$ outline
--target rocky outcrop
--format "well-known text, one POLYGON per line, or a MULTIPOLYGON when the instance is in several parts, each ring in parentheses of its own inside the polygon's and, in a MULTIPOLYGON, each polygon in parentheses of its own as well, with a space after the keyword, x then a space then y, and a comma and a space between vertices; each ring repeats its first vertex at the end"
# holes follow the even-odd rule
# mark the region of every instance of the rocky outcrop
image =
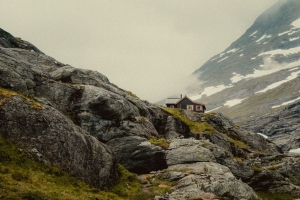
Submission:
POLYGON ((270 140, 275 143, 285 151, 289 151, 291 149, 299 148, 300 130, 300 102, 296 102, 284 108, 283 110, 268 114, 265 115, 255 120, 249 122, 243 126, 243 128, 257 132, 261 133, 268 136, 270 140))
MULTIPOLYGON (((48 56, 37 51, 31 51, 15 46, 5 45, 1 48, 0 55, 0 87, 19 92, 23 95, 27 96, 45 105, 50 106, 60 112, 73 121, 73 123, 79 126, 93 136, 105 143, 117 138, 122 138, 126 141, 126 137, 135 136, 139 136, 144 140, 154 136, 158 136, 157 130, 163 133, 165 124, 161 122, 164 116, 163 112, 150 104, 135 97, 129 92, 125 91, 110 83, 107 77, 98 72, 89 70, 79 69, 63 64, 48 56)), ((151 165, 154 168, 148 167, 147 171, 157 170, 157 166, 151 165)), ((118 158, 125 157, 124 151, 120 151, 118 158)), ((147 155, 148 149, 140 149, 140 151, 146 151, 143 153, 147 155)), ((141 156, 140 159, 145 159, 145 163, 147 163, 148 158, 141 156)), ((6 38, 14 37, 8 33, 6 38)), ((119 160, 122 164, 127 165, 123 160, 119 160)), ((132 167, 133 171, 138 168, 132 167)), ((160 155, 164 155, 161 150, 160 155)), ((133 145, 132 149, 136 148, 133 145)))
POLYGON ((111 150, 97 140, 82 129, 74 124, 72 121, 50 106, 40 104, 11 91, 2 89, 1 88, 0 99, 1 104, 0 109, 0 132, 3 137, 12 141, 19 145, 28 156, 43 163, 55 165, 65 170, 70 172, 79 179, 97 188, 108 188, 114 185, 118 178, 117 171, 117 162, 115 157, 111 150))
POLYGON ((142 137, 136 136, 130 136, 126 137, 113 139, 106 144, 113 149, 117 156, 119 162, 123 164, 128 170, 133 171, 139 174, 146 173, 150 172, 148 170, 154 171, 167 168, 166 160, 165 157, 165 153, 162 148, 151 144, 148 140, 142 137))
POLYGON ((158 196, 154 198, 157 200, 167 200, 171 199, 175 200, 188 199, 201 199, 206 196, 217 198, 218 196, 227 197, 233 199, 256 199, 257 196, 251 187, 241 181, 236 179, 227 167, 221 165, 216 163, 208 162, 197 162, 192 164, 181 164, 170 166, 167 170, 173 173, 167 172, 165 176, 168 177, 173 177, 177 182, 173 188, 174 190, 171 194, 167 194, 163 196, 158 196))
POLYGON ((190 133, 189 136, 196 138, 204 138, 208 139, 213 143, 223 148, 232 153, 236 156, 241 157, 247 157, 252 150, 257 151, 262 151, 267 154, 275 154, 282 153, 281 149, 276 146, 275 144, 256 134, 250 131, 246 131, 235 125, 231 120, 220 113, 208 114, 199 113, 184 111, 183 112, 185 116, 192 121, 197 122, 205 121, 214 128, 214 134, 209 133, 205 133, 201 134, 190 133))
POLYGON ((9 33, 0 28, 0 47, 9 48, 18 48, 23 49, 30 50, 43 54, 40 50, 30 43, 19 38, 14 37, 9 33))
POLYGON ((169 149, 166 154, 167 165, 169 166, 177 164, 193 163, 198 162, 204 162, 215 161, 215 159, 211 151, 201 146, 203 145, 202 141, 198 140, 190 139, 176 139, 174 140, 173 140, 169 147, 169 149))
POLYGON ((118 178, 117 161, 132 172, 140 174, 150 173, 154 176, 159 176, 173 184, 173 193, 156 197, 156 199, 182 199, 212 197, 220 196, 238 199, 252 199, 257 197, 255 193, 247 184, 258 190, 267 190, 273 192, 292 192, 295 197, 298 193, 299 177, 294 169, 299 162, 287 165, 284 169, 284 164, 287 159, 276 145, 268 140, 250 131, 246 131, 235 125, 230 119, 218 113, 212 114, 196 113, 188 111, 178 111, 180 117, 164 108, 154 106, 146 101, 142 101, 133 94, 120 88, 113 84, 101 73, 89 70, 77 69, 59 62, 41 52, 27 43, 14 44, 15 38, 1 29, 0 34, 0 133, 3 137, 12 141, 19 145, 28 156, 38 161, 55 165, 70 172, 79 179, 95 187, 103 189, 114 185, 118 178), (272 169, 272 162, 277 159, 281 160, 276 169, 272 169), (257 183, 265 183, 266 176, 272 180, 262 185, 257 183))

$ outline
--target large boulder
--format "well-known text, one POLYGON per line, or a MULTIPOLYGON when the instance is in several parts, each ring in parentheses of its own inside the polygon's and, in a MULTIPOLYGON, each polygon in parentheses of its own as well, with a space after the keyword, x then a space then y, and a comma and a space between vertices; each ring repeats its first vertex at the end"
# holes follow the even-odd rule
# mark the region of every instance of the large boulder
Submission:
POLYGON ((32 158, 47 164, 55 165, 71 173, 79 179, 95 187, 102 189, 112 187, 118 178, 117 171, 117 161, 114 155, 110 149, 76 125, 68 118, 55 109, 49 106, 41 104, 19 94, 11 91, 0 88, 0 133, 3 137, 12 141, 20 146, 32 158))
POLYGON ((227 197, 231 199, 254 199, 258 198, 256 194, 251 187, 239 180, 237 180, 228 168, 217 163, 207 162, 198 162, 191 164, 181 164, 175 165, 168 167, 166 174, 166 178, 168 178, 171 170, 173 172, 179 172, 186 174, 183 176, 177 176, 176 182, 173 187, 174 191, 172 193, 162 196, 158 196, 154 199, 161 200, 166 200, 197 199, 202 199, 205 197, 212 197, 216 198, 218 196, 227 197))
POLYGON ((179 164, 181 164, 199 162, 215 162, 216 160, 214 156, 211 152, 211 151, 201 146, 204 144, 199 140, 191 139, 174 139, 171 144, 170 143, 169 149, 166 154, 167 165, 169 166, 179 164))
POLYGON ((129 136, 122 138, 116 138, 108 142, 107 145, 113 149, 117 156, 118 161, 123 165, 129 170, 139 174, 146 173, 167 168, 165 157, 165 153, 162 148, 151 144, 148 140, 142 137, 136 136, 129 136))

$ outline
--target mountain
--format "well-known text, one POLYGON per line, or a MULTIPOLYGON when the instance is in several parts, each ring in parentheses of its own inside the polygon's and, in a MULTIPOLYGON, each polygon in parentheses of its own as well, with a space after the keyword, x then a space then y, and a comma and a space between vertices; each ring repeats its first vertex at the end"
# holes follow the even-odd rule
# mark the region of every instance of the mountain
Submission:
POLYGON ((300 197, 299 157, 286 154, 274 143, 253 132, 242 129, 221 113, 197 113, 184 110, 159 107, 140 99, 131 92, 123 89, 110 82, 106 76, 98 72, 84 69, 79 69, 60 62, 45 54, 33 45, 0 29, 0 199, 147 199, 174 200, 189 199, 255 199, 265 195, 273 197, 284 194, 285 198, 300 197))
POLYGON ((222 52, 214 56, 198 69, 194 73, 198 78, 201 84, 202 90, 202 94, 192 98, 206 104, 208 111, 220 112, 230 117, 235 122, 246 127, 249 122, 270 113, 277 112, 284 109, 285 106, 300 100, 300 28, 300 1, 293 0, 287 1, 280 1, 260 15, 249 29, 238 39, 222 52))

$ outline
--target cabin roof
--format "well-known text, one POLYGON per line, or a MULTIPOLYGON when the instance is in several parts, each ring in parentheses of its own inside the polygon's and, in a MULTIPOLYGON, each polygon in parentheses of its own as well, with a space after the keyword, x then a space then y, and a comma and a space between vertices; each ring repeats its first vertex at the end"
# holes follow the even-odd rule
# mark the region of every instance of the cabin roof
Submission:
POLYGON ((167 98, 165 102, 165 104, 177 104, 175 103, 179 101, 180 99, 181 101, 181 98, 167 98))
POLYGON ((187 99, 192 102, 192 103, 197 105, 201 105, 205 107, 205 105, 201 103, 195 102, 186 96, 182 97, 184 98, 179 99, 176 103, 177 104, 181 102, 182 100, 187 99))

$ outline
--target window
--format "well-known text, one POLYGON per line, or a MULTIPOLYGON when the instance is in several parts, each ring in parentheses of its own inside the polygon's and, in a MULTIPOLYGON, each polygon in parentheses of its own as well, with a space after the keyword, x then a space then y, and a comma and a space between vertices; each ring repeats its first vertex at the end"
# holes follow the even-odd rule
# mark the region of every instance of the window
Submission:
POLYGON ((187 110, 193 110, 193 105, 187 105, 187 110))
POLYGON ((196 111, 201 111, 202 110, 200 105, 196 105, 196 111))
POLYGON ((170 108, 174 108, 174 105, 171 105, 170 108))

